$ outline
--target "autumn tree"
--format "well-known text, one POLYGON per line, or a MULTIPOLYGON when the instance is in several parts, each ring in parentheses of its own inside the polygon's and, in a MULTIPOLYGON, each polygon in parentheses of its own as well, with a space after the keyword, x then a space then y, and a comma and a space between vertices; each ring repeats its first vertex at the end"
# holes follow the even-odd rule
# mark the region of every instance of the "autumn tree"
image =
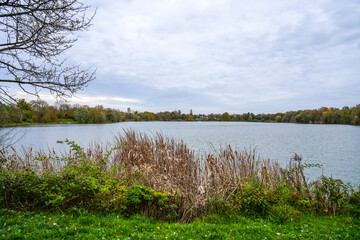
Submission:
POLYGON ((221 115, 221 120, 224 121, 229 121, 230 120, 230 116, 228 112, 226 112, 221 115))
POLYGON ((89 73, 89 69, 81 69, 81 67, 76 65, 66 65, 62 56, 64 52, 73 46, 77 39, 75 33, 86 30, 90 25, 93 15, 89 16, 85 14, 90 7, 77 0, 2 0, 0 3, 0 102, 7 103, 17 101, 10 91, 10 86, 18 85, 25 92, 32 95, 38 96, 41 89, 48 90, 57 97, 67 97, 86 86, 95 76, 93 71, 89 73))
POLYGON ((49 106, 45 101, 41 100, 34 100, 30 102, 30 104, 33 110, 33 120, 36 122, 43 123, 50 122, 51 120, 51 114, 49 108, 49 106))

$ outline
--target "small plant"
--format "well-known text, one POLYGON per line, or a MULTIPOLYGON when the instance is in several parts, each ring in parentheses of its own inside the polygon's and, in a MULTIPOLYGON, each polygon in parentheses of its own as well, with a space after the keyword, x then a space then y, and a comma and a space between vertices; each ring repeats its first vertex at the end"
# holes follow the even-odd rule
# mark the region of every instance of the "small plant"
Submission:
POLYGON ((295 209, 291 206, 287 205, 273 205, 275 206, 271 206, 269 213, 269 218, 272 222, 276 222, 277 223, 282 224, 289 221, 298 220, 303 214, 299 211, 295 209))
POLYGON ((149 187, 134 185, 131 187, 126 191, 127 201, 125 205, 126 206, 126 210, 132 214, 136 213, 143 209, 144 209, 149 206, 152 202, 154 198, 153 195, 153 191, 149 187))

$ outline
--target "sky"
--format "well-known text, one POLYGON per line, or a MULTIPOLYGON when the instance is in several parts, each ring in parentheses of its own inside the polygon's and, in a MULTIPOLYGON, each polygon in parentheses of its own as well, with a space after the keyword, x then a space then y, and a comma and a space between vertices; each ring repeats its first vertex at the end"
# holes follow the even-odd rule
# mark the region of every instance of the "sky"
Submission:
MULTIPOLYGON (((89 30, 81 33, 80 39, 65 55, 69 62, 96 69, 97 77, 87 88, 77 94, 71 99, 71 103, 86 104, 90 106, 101 105, 125 111, 129 107, 133 110, 154 112, 180 110, 186 114, 192 109, 194 113, 242 113, 246 112, 261 113, 273 113, 294 110, 319 108, 323 106, 332 107, 354 106, 360 103, 360 0, 354 0, 295 0, 291 1, 275 0, 221 0, 86 0, 92 7, 90 12, 98 9, 89 30)), ((43 99, 51 101, 52 97, 44 93, 43 99)), ((26 97, 22 92, 17 95, 26 97)))

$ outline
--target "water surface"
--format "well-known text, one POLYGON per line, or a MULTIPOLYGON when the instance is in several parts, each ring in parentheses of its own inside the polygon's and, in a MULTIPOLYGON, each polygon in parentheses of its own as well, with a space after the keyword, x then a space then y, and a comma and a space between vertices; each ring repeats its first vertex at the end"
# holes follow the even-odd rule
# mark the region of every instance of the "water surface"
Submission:
POLYGON ((18 149, 22 147, 32 147, 36 150, 54 147, 58 151, 62 151, 66 146, 55 143, 66 138, 75 141, 82 146, 87 147, 92 142, 100 142, 104 144, 113 140, 114 136, 130 128, 153 135, 159 132, 171 137, 184 140, 189 147, 198 151, 211 151, 210 143, 217 149, 223 146, 230 145, 239 149, 255 149, 262 158, 277 160, 284 166, 295 153, 303 157, 305 162, 322 164, 324 168, 306 170, 306 175, 312 179, 322 174, 348 181, 356 185, 360 184, 360 127, 344 125, 314 125, 279 123, 218 122, 123 122, 125 123, 80 125, 76 124, 66 125, 53 125, 18 127, 14 129, 18 136, 27 132, 14 146, 18 149))

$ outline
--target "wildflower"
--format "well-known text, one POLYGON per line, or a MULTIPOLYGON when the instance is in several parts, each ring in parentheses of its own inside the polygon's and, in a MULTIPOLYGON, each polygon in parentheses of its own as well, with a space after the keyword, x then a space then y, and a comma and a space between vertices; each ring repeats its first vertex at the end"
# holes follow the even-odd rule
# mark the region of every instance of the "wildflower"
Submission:
POLYGON ((159 226, 155 227, 159 230, 160 230, 160 227, 159 226))
POLYGON ((280 233, 276 233, 276 235, 280 236, 282 234, 280 233))

